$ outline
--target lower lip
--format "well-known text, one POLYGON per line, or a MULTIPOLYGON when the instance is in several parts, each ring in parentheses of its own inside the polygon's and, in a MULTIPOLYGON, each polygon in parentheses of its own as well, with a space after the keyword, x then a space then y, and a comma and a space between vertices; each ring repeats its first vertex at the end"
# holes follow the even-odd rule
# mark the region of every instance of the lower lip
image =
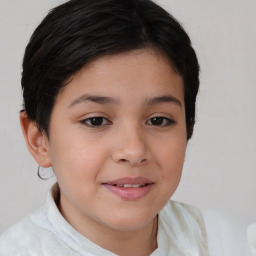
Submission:
POLYGON ((111 192, 117 195, 123 199, 128 200, 137 200, 141 198, 150 192, 151 188, 152 188, 153 184, 149 184, 145 186, 137 188, 128 188, 120 187, 108 184, 104 184, 105 187, 111 192))

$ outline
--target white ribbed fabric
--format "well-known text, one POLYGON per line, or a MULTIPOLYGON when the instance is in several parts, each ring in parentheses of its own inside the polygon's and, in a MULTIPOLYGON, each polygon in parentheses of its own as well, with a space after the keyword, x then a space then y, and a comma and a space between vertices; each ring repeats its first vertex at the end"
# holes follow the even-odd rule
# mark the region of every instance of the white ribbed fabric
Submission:
MULTIPOLYGON (((87 239, 71 227, 62 216, 58 210, 50 193, 48 193, 44 207, 32 213, 19 222, 2 235, 0 239, 0 256, 116 256, 116 255, 100 247, 87 239)), ((208 256, 207 244, 203 220, 199 211, 191 206, 177 202, 169 201, 162 211, 159 213, 158 230, 158 248, 150 256, 208 256)))

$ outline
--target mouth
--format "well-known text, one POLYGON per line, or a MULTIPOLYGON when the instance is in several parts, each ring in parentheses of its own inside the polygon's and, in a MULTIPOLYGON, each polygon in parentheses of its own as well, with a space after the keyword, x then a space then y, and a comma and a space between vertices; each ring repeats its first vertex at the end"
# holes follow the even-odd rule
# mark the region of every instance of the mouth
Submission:
POLYGON ((143 187, 148 185, 150 184, 122 184, 124 185, 120 184, 111 184, 114 186, 126 188, 136 188, 143 187))
POLYGON ((102 184, 107 190, 121 198, 125 200, 137 200, 145 196, 150 192, 152 187, 155 183, 143 177, 137 177, 135 178, 123 178, 116 180, 110 181, 102 184))

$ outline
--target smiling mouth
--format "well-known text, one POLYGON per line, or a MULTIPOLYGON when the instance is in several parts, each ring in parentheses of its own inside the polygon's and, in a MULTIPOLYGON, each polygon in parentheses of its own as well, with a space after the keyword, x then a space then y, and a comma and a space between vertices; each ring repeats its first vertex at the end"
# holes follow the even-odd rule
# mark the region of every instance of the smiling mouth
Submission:
POLYGON ((108 185, 118 186, 116 187, 131 188, 138 188, 143 187, 148 185, 150 184, 110 184, 108 185))
POLYGON ((121 198, 125 200, 127 200, 132 201, 137 200, 145 196, 150 192, 152 187, 153 187, 154 183, 151 181, 142 177, 139 177, 135 178, 122 178, 114 181, 110 181, 102 184, 109 191, 121 198))
POLYGON ((106 184, 114 186, 123 187, 142 187, 153 183, 152 181, 146 178, 142 177, 124 177, 122 178, 110 181, 108 181, 102 184, 106 184))

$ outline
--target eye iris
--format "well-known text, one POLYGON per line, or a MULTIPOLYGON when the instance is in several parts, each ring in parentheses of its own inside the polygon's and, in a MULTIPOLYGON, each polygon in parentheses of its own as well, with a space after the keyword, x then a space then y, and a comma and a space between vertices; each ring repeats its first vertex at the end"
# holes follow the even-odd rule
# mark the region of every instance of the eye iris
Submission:
POLYGON ((161 117, 155 117, 151 119, 152 124, 155 125, 162 125, 163 123, 163 118, 161 117))
POLYGON ((91 118, 90 121, 93 126, 99 126, 103 124, 103 118, 99 117, 94 117, 96 118, 91 118))

